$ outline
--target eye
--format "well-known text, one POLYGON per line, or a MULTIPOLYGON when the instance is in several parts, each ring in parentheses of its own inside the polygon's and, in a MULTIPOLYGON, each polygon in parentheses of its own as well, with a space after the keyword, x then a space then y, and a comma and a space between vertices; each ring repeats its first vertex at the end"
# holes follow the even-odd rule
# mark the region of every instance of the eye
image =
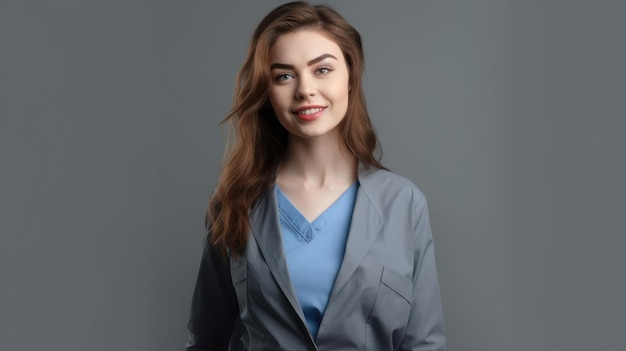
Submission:
POLYGON ((281 73, 276 76, 275 80, 279 82, 283 82, 295 77, 291 74, 289 73, 281 73))
POLYGON ((323 67, 319 67, 316 71, 317 74, 323 75, 328 73, 332 71, 332 69, 330 67, 326 66, 321 66, 323 67))

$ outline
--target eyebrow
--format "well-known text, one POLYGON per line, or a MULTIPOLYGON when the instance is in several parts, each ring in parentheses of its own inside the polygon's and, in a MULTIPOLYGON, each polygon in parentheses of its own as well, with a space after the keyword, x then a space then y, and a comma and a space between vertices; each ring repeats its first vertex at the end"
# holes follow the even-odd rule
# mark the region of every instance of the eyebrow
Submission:
MULTIPOLYGON (((327 53, 319 56, 307 62, 307 66, 310 66, 323 60, 330 57, 336 60, 338 59, 336 57, 332 55, 327 53)), ((291 69, 291 70, 295 69, 295 66, 293 65, 281 63, 274 63, 271 65, 271 69, 291 69)))

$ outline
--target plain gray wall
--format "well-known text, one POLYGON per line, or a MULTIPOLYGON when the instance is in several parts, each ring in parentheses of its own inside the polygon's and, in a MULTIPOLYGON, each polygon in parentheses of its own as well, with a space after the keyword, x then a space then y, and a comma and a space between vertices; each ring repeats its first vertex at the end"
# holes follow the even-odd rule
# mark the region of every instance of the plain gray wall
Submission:
MULTIPOLYGON (((363 35, 367 66, 365 84, 370 112, 384 149, 383 163, 417 183, 429 199, 450 350, 468 351, 585 350, 626 350, 625 205, 626 188, 625 90, 624 1, 437 1, 377 2, 373 1, 341 1, 333 4, 363 35)), ((224 143, 224 130, 215 126, 228 110, 235 77, 254 26, 278 1, 32 1, 0 1, 0 350, 182 350, 186 321, 202 243, 204 213, 209 194, 216 181, 224 143)))

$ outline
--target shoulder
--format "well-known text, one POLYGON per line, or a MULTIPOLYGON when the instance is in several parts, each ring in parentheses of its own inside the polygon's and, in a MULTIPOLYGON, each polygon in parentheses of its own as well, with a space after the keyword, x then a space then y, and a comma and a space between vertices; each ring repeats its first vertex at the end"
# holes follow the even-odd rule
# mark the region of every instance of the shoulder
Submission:
POLYGON ((425 205, 425 197, 422 191, 410 180, 400 175, 390 171, 382 169, 372 169, 370 170, 361 170, 359 173, 359 182, 361 188, 371 201, 381 206, 386 206, 392 203, 403 203, 414 208, 421 204, 425 205))

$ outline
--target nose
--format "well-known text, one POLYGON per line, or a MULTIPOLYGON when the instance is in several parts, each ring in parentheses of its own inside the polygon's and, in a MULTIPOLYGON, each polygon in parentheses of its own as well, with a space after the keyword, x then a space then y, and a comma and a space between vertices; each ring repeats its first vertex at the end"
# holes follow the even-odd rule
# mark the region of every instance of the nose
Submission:
POLYGON ((298 77, 298 82, 295 93, 295 97, 298 99, 305 99, 315 95, 315 90, 314 83, 310 77, 304 76, 298 77))

